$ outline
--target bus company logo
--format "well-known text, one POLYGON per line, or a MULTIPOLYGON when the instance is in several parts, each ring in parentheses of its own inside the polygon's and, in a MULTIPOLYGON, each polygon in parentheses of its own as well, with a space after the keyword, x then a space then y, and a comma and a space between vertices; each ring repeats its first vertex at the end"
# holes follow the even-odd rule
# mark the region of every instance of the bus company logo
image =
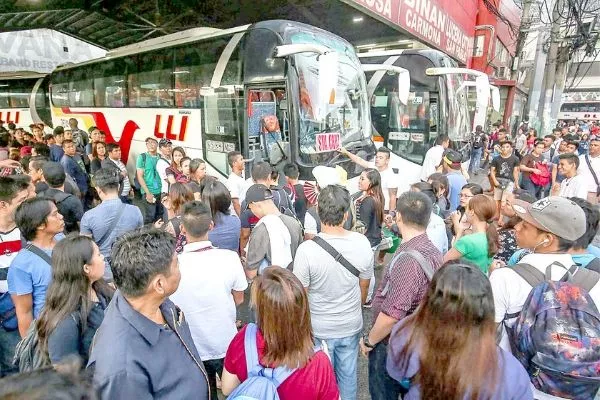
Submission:
POLYGON ((20 112, 18 111, 13 112, 9 111, 5 113, 4 112, 0 112, 0 120, 1 120, 8 124, 9 123, 19 124, 20 115, 20 112), (11 118, 11 116, 14 116, 14 119, 11 118))
POLYGON ((178 132, 174 131, 173 127, 175 116, 169 114, 166 119, 166 127, 164 122, 165 120, 162 115, 158 114, 157 113, 155 121, 154 136, 158 138, 165 138, 171 140, 184 141, 186 132, 187 131, 188 117, 187 115, 180 116, 179 127, 178 132))

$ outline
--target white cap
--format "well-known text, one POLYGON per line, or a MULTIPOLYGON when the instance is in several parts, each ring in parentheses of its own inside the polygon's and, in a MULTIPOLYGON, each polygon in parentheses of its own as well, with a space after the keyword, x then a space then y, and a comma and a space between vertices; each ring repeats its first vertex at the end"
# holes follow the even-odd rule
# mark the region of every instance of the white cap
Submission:
POLYGON ((345 170, 338 166, 334 167, 318 166, 313 168, 312 172, 318 186, 322 189, 330 185, 340 185, 345 186, 347 178, 347 174, 345 170))

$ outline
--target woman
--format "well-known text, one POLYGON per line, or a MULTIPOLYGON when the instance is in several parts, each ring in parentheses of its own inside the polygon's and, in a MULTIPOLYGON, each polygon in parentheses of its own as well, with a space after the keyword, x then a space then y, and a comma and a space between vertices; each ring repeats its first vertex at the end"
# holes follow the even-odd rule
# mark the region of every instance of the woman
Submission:
POLYGON ((520 219, 515 213, 512 207, 514 200, 520 200, 532 203, 536 201, 535 197, 524 190, 517 189, 514 193, 508 194, 506 202, 502 209, 502 214, 508 218, 502 225, 498 232, 499 238, 499 248, 493 259, 500 261, 501 265, 508 264, 509 260, 518 249, 514 228, 520 219))
POLYGON ((181 171, 182 175, 180 177, 180 181, 183 183, 189 183, 191 178, 190 177, 190 164, 191 160, 188 156, 181 158, 180 163, 181 171))
POLYGON ((91 175, 92 175, 103 166, 101 166, 103 160, 107 157, 106 146, 105 142, 97 142, 92 145, 92 152, 90 164, 90 171, 91 175))
MULTIPOLYGON (((268 267, 254 281, 251 291, 251 304, 256 316, 256 344, 260 366, 285 367, 296 370, 276 389, 281 400, 298 399, 311 399, 336 400, 340 397, 331 363, 325 352, 314 350, 308 299, 305 289, 295 275, 287 269, 278 267, 268 267)), ((246 331, 250 326, 246 326, 234 337, 226 353, 221 384, 223 394, 227 396, 238 386, 248 378, 248 371, 246 363, 246 352, 244 344, 246 331)))
POLYGON ((209 231, 208 237, 212 244, 219 248, 228 249, 239 253, 239 246, 241 223, 239 218, 236 214, 231 212, 231 198, 230 193, 226 186, 217 180, 205 179, 203 181, 209 181, 205 185, 202 191, 202 201, 209 205, 211 210, 214 225, 212 230, 209 231))
POLYGON ((472 229, 472 233, 465 235, 458 214, 453 214, 452 219, 456 234, 453 246, 444 257, 444 262, 453 260, 463 258, 474 263, 487 275, 493 257, 498 250, 498 234, 496 225, 493 221, 496 211, 496 205, 493 199, 483 194, 479 194, 474 196, 468 203, 465 213, 467 220, 471 225, 472 229))
POLYGON ((161 228, 172 234, 177 239, 176 252, 180 254, 185 244, 185 237, 181 232, 181 220, 180 215, 184 204, 188 202, 194 201, 194 197, 193 193, 187 185, 182 183, 176 182, 170 186, 168 195, 162 199, 163 205, 167 213, 167 222, 165 223, 162 219, 155 222, 154 226, 157 228, 161 228))
POLYGON ((84 367, 87 362, 93 338, 103 319, 105 311, 115 291, 102 279, 105 268, 104 258, 98 247, 90 237, 77 234, 73 234, 66 237, 55 246, 52 256, 52 280, 47 292, 45 305, 36 326, 42 351, 48 354, 52 364, 56 364, 68 356, 75 354, 81 356, 84 367))
POLYGON ((527 146, 526 147, 526 154, 529 154, 533 150, 537 136, 537 132, 534 128, 530 128, 527 138, 526 142, 527 146))
POLYGON ((355 200, 355 204, 357 217, 364 225, 366 230, 364 233, 373 248, 380 244, 382 238, 381 233, 381 227, 384 217, 384 198, 381 186, 381 177, 378 171, 372 168, 368 168, 361 173, 358 184, 360 192, 360 196, 355 200))
POLYGON ((172 162, 170 166, 166 170, 166 174, 169 184, 173 184, 177 182, 187 183, 189 180, 189 178, 185 176, 182 169, 181 162, 186 156, 185 150, 181 147, 175 147, 172 151, 172 162))
POLYGON ((421 305, 414 314, 404 319, 393 328, 389 341, 387 361, 387 370, 390 376, 399 382, 408 391, 403 400, 428 399, 446 399, 533 400, 528 374, 515 357, 496 346, 496 330, 494 320, 494 302, 490 282, 475 266, 466 263, 452 262, 446 264, 436 272, 421 305))
MULTIPOLYGON (((472 228, 470 223, 466 220, 465 212, 468 202, 476 195, 483 194, 483 190, 481 186, 477 184, 473 183, 468 183, 462 187, 459 196, 459 206, 455 212, 450 215, 450 217, 454 214, 460 215, 460 222, 462 226, 463 230, 463 234, 467 234, 472 232, 472 228)), ((446 222, 450 227, 450 232, 449 241, 452 242, 452 235, 457 235, 453 225, 452 218, 448 218, 447 217, 446 222)))
POLYGON ((437 209, 436 214, 446 219, 449 215, 450 204, 448 196, 449 194, 449 182, 447 178, 444 174, 440 173, 433 173, 428 179, 428 181, 432 186, 436 199, 433 207, 437 209))
POLYGON ((589 152, 589 144, 590 146, 589 135, 586 133, 584 133, 581 138, 579 142, 578 150, 580 155, 587 155, 589 152))

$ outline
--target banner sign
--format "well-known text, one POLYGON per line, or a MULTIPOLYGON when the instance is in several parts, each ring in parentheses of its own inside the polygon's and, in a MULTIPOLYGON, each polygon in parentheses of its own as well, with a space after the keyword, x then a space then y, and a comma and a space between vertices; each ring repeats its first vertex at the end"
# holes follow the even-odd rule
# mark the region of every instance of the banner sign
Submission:
POLYGON ((349 3, 368 10, 389 21, 435 48, 444 52, 468 66, 472 53, 477 7, 477 1, 467 0, 460 2, 453 0, 344 0, 349 3))
POLYGON ((316 153, 336 151, 341 148, 341 137, 340 133, 325 133, 321 134, 316 134, 316 153))

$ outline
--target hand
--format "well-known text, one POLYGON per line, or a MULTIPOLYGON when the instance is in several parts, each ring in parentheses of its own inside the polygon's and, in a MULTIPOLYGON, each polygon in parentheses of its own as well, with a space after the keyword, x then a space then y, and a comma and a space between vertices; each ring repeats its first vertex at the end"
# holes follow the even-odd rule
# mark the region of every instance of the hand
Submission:
POLYGON ((156 201, 154 197, 151 193, 146 193, 145 196, 145 200, 149 203, 154 203, 156 201))
POLYGON ((368 357, 369 352, 373 350, 373 349, 366 346, 365 346, 363 338, 361 338, 359 343, 360 347, 361 354, 366 358, 368 357))
POLYGON ((349 152, 346 148, 342 147, 340 147, 337 151, 343 155, 347 156, 349 153, 349 152))
POLYGON ((154 222, 153 226, 158 229, 162 228, 164 224, 164 221, 161 219, 160 219, 155 222, 154 222))
POLYGON ((394 221, 393 216, 389 214, 385 216, 384 220, 385 226, 389 229, 391 229, 394 221))
POLYGON ((494 260, 490 266, 488 273, 489 274, 490 274, 495 270, 499 268, 502 268, 506 266, 506 264, 504 261, 500 260, 494 260))
POLYGON ((452 223, 456 226, 460 223, 461 215, 459 211, 454 211, 450 216, 452 223))
POLYGON ((167 223, 169 224, 166 224, 164 230, 168 233, 175 237, 175 233, 173 225, 171 223, 167 223))
POLYGON ((533 168, 531 172, 538 175, 542 173, 541 172, 539 169, 535 168, 533 168))
POLYGON ((121 171, 121 173, 120 173, 123 178, 127 177, 127 173, 125 171, 121 171))
POLYGON ((552 191, 555 192, 559 192, 560 190, 560 183, 554 183, 552 186, 552 191))
POLYGON ((22 167, 21 166, 21 164, 17 161, 16 161, 8 159, 0 161, 0 168, 10 168, 14 169, 22 167))

